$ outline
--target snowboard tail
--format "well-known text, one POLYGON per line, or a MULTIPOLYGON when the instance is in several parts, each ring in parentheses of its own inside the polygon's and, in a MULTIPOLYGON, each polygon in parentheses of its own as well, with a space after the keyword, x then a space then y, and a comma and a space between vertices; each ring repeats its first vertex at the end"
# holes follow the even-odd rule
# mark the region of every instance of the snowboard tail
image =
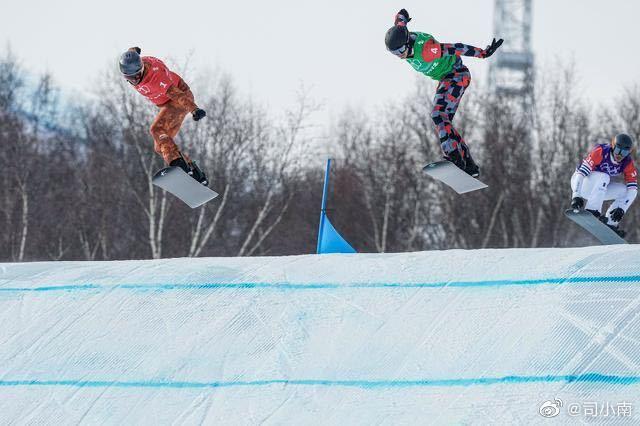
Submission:
POLYGON ((576 211, 572 209, 569 209, 564 212, 565 216, 577 224, 590 233, 602 243, 606 245, 621 244, 629 244, 614 231, 595 217, 593 214, 585 210, 576 211))
POLYGON ((474 191, 489 187, 485 183, 469 175, 449 161, 443 160, 435 162, 426 165, 423 169, 428 175, 444 183, 460 194, 474 191))
POLYGON ((153 184, 169 192, 184 202, 192 208, 196 208, 217 197, 219 194, 195 180, 183 170, 179 167, 173 167, 169 166, 158 171, 151 180, 153 184))

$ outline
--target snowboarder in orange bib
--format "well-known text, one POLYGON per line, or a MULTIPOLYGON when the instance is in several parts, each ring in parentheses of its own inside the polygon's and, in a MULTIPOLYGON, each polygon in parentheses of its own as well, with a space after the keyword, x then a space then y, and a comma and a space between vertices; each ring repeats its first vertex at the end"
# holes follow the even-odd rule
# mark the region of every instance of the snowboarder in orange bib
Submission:
POLYGON ((159 59, 149 56, 140 56, 141 49, 133 46, 121 55, 119 63, 120 70, 125 79, 140 93, 160 108, 158 113, 150 128, 150 132, 153 138, 155 151, 162 156, 167 165, 181 168, 200 183, 207 185, 208 183, 205 175, 187 156, 181 153, 174 140, 187 114, 191 113, 193 119, 197 121, 205 117, 206 112, 198 107, 194 101, 194 97, 189 87, 179 75, 173 72, 159 59))

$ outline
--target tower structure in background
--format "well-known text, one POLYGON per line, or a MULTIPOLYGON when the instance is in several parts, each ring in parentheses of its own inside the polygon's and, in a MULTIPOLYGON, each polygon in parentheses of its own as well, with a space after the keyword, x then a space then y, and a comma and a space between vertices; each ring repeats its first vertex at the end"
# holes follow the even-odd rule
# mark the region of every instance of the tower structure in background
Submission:
POLYGON ((522 100, 523 106, 527 111, 533 103, 535 75, 534 68, 534 57, 531 47, 532 7, 532 0, 495 0, 494 21, 494 37, 504 39, 504 45, 490 63, 489 86, 494 93, 501 95, 513 96, 522 100))

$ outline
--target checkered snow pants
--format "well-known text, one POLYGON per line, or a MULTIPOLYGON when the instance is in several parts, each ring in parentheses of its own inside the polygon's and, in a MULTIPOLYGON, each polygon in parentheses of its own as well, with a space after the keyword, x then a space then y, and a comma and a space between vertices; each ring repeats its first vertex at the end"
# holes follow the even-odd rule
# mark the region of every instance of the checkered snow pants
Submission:
POLYGON ((471 75, 467 67, 463 65, 456 65, 453 71, 445 76, 440 82, 437 89, 433 104, 433 108, 431 116, 433 121, 436 126, 442 149, 444 154, 447 155, 455 150, 460 151, 461 155, 464 144, 463 138, 453 126, 452 122, 465 90, 469 85, 471 81, 471 75))

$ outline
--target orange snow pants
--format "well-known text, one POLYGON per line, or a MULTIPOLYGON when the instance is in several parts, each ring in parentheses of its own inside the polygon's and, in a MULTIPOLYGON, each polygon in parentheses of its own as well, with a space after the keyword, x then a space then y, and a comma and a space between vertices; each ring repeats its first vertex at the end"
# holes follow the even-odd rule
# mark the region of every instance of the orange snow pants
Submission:
MULTIPOLYGON (((150 132, 154 140, 154 148, 155 152, 161 155, 167 165, 172 161, 180 157, 180 151, 174 140, 186 116, 189 112, 183 106, 172 100, 160 106, 160 110, 153 122, 150 128, 150 132)), ((194 97, 188 85, 181 79, 177 87, 193 102, 194 97)))

